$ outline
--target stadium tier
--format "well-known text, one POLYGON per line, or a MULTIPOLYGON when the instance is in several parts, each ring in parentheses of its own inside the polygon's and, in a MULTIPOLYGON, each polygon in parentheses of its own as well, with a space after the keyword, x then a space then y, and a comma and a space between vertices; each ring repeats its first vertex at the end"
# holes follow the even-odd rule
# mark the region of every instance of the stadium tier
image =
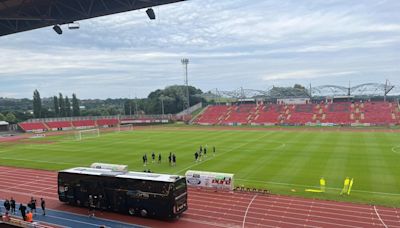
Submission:
POLYGON ((44 123, 40 122, 28 123, 30 122, 25 122, 23 123, 19 123, 19 125, 23 130, 27 132, 38 131, 44 131, 48 130, 47 126, 44 123))
POLYGON ((336 102, 332 103, 300 104, 249 104, 227 105, 219 105, 209 106, 192 122, 196 124, 211 125, 275 125, 279 124, 284 125, 292 125, 323 124, 346 125, 366 124, 373 125, 392 125, 400 123, 400 112, 397 104, 389 102, 336 102))
POLYGON ((119 124, 119 120, 117 119, 99 119, 96 121, 98 126, 114 126, 119 124))
POLYGON ((75 120, 77 121, 72 121, 72 125, 75 127, 92 127, 96 126, 96 124, 94 120, 75 120))
POLYGON ((72 125, 70 121, 59 121, 55 122, 46 122, 47 126, 52 129, 57 129, 72 128, 72 125))

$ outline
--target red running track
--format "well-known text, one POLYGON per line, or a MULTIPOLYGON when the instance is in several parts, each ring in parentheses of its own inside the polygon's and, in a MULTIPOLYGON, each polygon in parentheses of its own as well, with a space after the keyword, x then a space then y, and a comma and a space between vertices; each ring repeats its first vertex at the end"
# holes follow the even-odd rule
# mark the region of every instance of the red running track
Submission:
MULTIPOLYGON (((195 189, 189 189, 189 209, 178 221, 161 221, 111 213, 105 213, 99 217, 152 227, 189 227, 193 228, 212 227, 328 227, 400 227, 400 208, 377 207, 365 205, 320 200, 306 199, 295 197, 246 193, 237 193, 217 192, 195 189)), ((49 208, 82 214, 86 214, 87 210, 83 208, 72 207, 59 202, 57 195, 57 172, 5 167, 0 166, 0 199, 13 197, 19 202, 27 203, 32 195, 37 198, 44 197, 49 208)))

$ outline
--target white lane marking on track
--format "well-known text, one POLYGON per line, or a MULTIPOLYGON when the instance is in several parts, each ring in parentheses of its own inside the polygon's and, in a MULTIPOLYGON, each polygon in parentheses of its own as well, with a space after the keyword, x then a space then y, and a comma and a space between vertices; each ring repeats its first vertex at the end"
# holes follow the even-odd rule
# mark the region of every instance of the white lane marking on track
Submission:
POLYGON ((376 214, 381 222, 385 228, 387 228, 388 227, 381 218, 377 210, 375 205, 374 204, 374 209, 376 214))
POLYGON ((242 228, 246 227, 245 226, 246 219, 248 212, 248 211, 251 206, 251 205, 257 196, 257 194, 256 194, 249 203, 246 209, 245 214, 243 219, 242 228))
POLYGON ((30 162, 47 163, 52 164, 63 164, 70 165, 74 165, 76 166, 81 164, 75 163, 58 162, 54 161, 38 160, 25 159, 13 158, 5 158, 3 157, 1 158, 0 159, 7 160, 25 161, 30 162))
MULTIPOLYGON (((113 219, 101 218, 96 218, 98 219, 111 222, 117 222, 121 224, 130 225, 135 225, 137 227, 145 228, 149 228, 149 227, 142 225, 136 224, 132 224, 120 221, 112 220, 113 219)), ((84 215, 72 212, 58 210, 56 209, 49 209, 52 211, 56 211, 56 212, 68 214, 77 216, 82 217, 87 217, 85 216, 84 215)))

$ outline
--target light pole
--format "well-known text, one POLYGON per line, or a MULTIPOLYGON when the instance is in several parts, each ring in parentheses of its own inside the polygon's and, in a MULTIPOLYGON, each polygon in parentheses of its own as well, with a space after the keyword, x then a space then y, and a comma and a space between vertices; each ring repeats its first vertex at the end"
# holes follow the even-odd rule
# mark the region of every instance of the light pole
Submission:
POLYGON ((184 57, 181 61, 182 65, 183 64, 185 72, 185 77, 186 93, 186 102, 184 104, 184 110, 189 108, 190 106, 189 94, 188 81, 188 69, 189 59, 185 58, 184 57))
POLYGON ((164 116, 164 104, 163 99, 164 101, 164 96, 160 96, 161 103, 162 113, 162 119, 164 116))

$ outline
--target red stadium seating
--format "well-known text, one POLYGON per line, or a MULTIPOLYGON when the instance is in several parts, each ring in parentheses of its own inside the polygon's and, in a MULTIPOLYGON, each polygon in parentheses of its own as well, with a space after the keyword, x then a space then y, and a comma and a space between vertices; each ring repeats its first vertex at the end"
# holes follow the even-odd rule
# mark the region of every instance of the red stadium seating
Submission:
POLYGON ((118 125, 119 121, 118 119, 98 119, 97 121, 97 125, 100 126, 107 126, 105 125, 109 126, 118 125))
POLYGON ((281 114, 282 113, 280 113, 283 108, 284 107, 282 105, 270 104, 267 105, 259 105, 257 108, 255 116, 253 121, 251 122, 258 124, 276 124, 279 122, 279 118, 281 114))
POLYGON ((40 122, 30 123, 32 122, 25 122, 17 124, 25 131, 41 131, 48 130, 48 129, 44 123, 40 122))
POLYGON ((72 128, 72 125, 70 121, 59 121, 55 122, 46 122, 47 126, 49 126, 49 128, 54 129, 71 128, 72 128))
POLYGON ((218 106, 208 106, 204 112, 199 116, 195 122, 195 123, 200 124, 218 124, 218 123, 228 111, 229 106, 222 106, 216 105, 218 106))
POLYGON ((75 127, 92 127, 96 126, 96 124, 94 120, 79 120, 75 121, 72 121, 72 125, 75 127))
POLYGON ((364 123, 370 123, 382 125, 392 124, 396 123, 396 118, 392 118, 396 115, 392 115, 395 111, 393 103, 383 102, 368 102, 364 103, 364 108, 361 110, 364 115, 364 118, 361 118, 361 122, 364 123))
POLYGON ((300 104, 294 106, 294 110, 289 113, 286 120, 283 121, 286 123, 296 125, 303 125, 312 121, 314 106, 313 104, 300 104))
POLYGON ((227 114, 225 119, 223 119, 221 123, 224 124, 246 124, 250 121, 249 120, 251 113, 251 111, 256 108, 256 105, 254 104, 242 104, 238 106, 231 106, 230 112, 228 113, 227 114))
POLYGON ((400 123, 400 112, 396 103, 378 102, 355 103, 349 102, 338 102, 327 104, 321 103, 319 104, 302 104, 294 105, 272 104, 244 104, 228 106, 223 105, 210 106, 193 122, 199 124, 278 124, 301 125, 309 123, 328 123, 349 125, 355 123, 366 123, 383 125, 400 123))

